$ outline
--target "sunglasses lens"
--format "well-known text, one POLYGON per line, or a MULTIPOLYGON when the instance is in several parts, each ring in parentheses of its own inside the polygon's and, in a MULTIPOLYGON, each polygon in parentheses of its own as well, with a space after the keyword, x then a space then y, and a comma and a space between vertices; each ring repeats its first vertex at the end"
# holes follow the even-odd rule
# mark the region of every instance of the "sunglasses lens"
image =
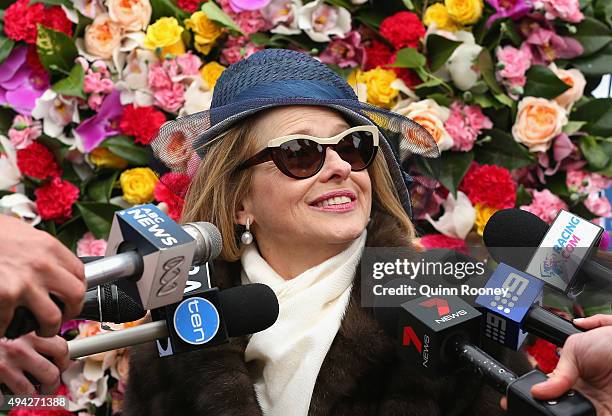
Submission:
POLYGON ((324 150, 323 146, 313 141, 306 139, 295 139, 282 144, 279 149, 277 156, 285 169, 295 177, 300 178, 306 178, 315 174, 320 168, 322 164, 324 154, 324 150))
POLYGON ((357 171, 365 169, 370 163, 374 155, 374 140, 371 132, 361 131, 357 131, 342 138, 339 143, 335 146, 335 150, 343 160, 351 164, 352 171, 357 171))

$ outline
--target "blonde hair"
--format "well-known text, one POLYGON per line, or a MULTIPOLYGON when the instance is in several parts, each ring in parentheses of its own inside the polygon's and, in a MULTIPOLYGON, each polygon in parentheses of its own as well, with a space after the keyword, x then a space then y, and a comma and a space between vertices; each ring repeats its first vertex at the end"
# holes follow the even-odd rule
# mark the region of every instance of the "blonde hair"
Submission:
MULTIPOLYGON (((238 125, 230 129, 220 137, 205 145, 207 149, 187 192, 181 222, 208 221, 217 226, 223 238, 223 247, 220 258, 227 261, 237 261, 241 254, 239 239, 243 227, 235 222, 235 215, 240 202, 250 193, 252 169, 238 170, 239 165, 257 152, 258 139, 254 133, 253 125, 260 113, 245 119, 238 125)), ((373 196, 372 201, 372 211, 383 211, 394 218, 406 239, 411 240, 415 237, 414 227, 403 208, 389 172, 384 156, 380 150, 368 170, 372 185, 373 196)))

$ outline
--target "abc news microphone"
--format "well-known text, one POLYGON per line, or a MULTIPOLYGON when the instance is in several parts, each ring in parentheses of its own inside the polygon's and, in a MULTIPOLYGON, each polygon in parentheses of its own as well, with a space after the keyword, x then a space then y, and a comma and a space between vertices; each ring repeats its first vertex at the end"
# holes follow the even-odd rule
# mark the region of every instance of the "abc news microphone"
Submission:
POLYGON ((612 284, 612 271, 606 267, 592 259, 604 229, 566 210, 561 210, 550 227, 536 215, 519 209, 506 209, 496 212, 484 227, 483 238, 490 254, 499 263, 505 263, 517 269, 522 270, 541 280, 549 286, 571 297, 580 293, 586 284, 601 288, 610 288, 612 284))
MULTIPOLYGON (((117 281, 117 285, 141 306, 143 310, 151 309, 178 302, 182 297, 190 265, 204 263, 217 257, 221 251, 222 243, 220 233, 214 225, 202 222, 179 225, 153 204, 148 204, 119 211, 115 214, 109 236, 105 258, 85 264, 86 287, 90 288, 117 281)), ((38 324, 31 312, 23 307, 18 307, 5 335, 8 339, 15 338, 38 328, 38 324)), ((62 308, 61 301, 52 299, 62 308)))
POLYGON ((432 378, 466 365, 482 376, 489 385, 507 396, 508 416, 542 415, 555 416, 595 416, 595 410, 591 402, 578 392, 572 391, 553 401, 543 402, 533 398, 530 391, 532 386, 546 379, 546 375, 536 370, 519 377, 479 348, 481 314, 458 296, 441 295, 433 297, 422 296, 403 303, 396 309, 396 313, 390 313, 383 307, 375 309, 375 314, 381 325, 397 343, 398 353, 410 363, 418 363, 414 366, 432 378))

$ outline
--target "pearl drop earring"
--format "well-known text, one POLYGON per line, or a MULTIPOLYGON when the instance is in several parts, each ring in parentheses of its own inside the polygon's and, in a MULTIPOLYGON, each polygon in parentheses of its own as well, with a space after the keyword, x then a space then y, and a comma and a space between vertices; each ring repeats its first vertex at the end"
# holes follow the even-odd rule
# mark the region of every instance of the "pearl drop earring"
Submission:
POLYGON ((246 245, 252 244, 253 240, 253 236, 250 231, 250 220, 247 216, 246 225, 246 230, 242 233, 241 238, 241 242, 246 245))

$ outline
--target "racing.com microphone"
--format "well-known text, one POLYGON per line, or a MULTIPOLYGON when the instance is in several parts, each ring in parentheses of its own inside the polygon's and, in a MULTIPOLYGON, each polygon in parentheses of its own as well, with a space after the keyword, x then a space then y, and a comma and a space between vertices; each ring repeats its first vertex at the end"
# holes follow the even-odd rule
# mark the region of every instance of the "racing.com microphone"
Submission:
POLYGON ((262 284, 250 284, 219 291, 208 291, 215 296, 193 296, 185 299, 176 306, 174 314, 167 320, 161 320, 118 331, 110 332, 68 342, 69 356, 73 359, 165 338, 174 331, 186 343, 193 346, 200 346, 204 344, 211 346, 226 342, 231 337, 237 337, 262 331, 273 325, 278 317, 278 301, 272 289, 262 284))
POLYGON ((562 209, 550 227, 536 215, 520 209, 505 209, 497 212, 492 216, 484 228, 483 239, 491 255, 496 261, 505 263, 517 269, 522 270, 542 280, 551 287, 570 295, 579 293, 586 282, 599 287, 605 287, 612 284, 612 271, 591 259, 603 231, 602 228, 562 209))
POLYGON ((501 393, 507 395, 509 416, 539 415, 572 416, 595 416, 595 410, 591 402, 578 392, 572 391, 557 399, 545 402, 534 399, 530 392, 532 386, 546 379, 546 375, 536 370, 519 377, 478 347, 481 314, 460 298, 455 296, 445 296, 427 297, 423 296, 404 303, 399 307, 397 314, 378 313, 388 308, 375 308, 375 317, 391 337, 398 341, 398 353, 409 363, 413 363, 416 368, 432 377, 447 373, 458 367, 467 365, 485 378, 485 382, 501 393))

